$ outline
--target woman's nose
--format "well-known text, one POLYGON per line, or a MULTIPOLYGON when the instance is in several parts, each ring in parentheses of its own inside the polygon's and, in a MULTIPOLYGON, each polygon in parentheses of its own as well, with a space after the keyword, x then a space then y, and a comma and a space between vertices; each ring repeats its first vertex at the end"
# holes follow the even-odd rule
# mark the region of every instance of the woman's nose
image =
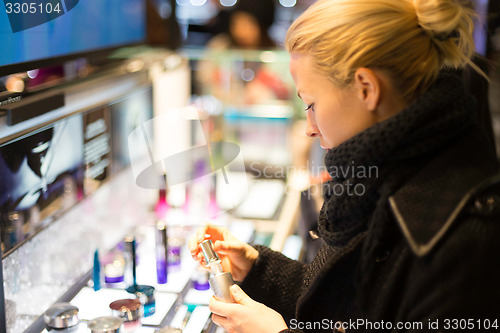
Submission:
POLYGON ((319 130, 316 124, 316 120, 314 115, 313 115, 311 110, 307 111, 307 120, 306 131, 306 135, 310 137, 317 137, 319 134, 319 130))

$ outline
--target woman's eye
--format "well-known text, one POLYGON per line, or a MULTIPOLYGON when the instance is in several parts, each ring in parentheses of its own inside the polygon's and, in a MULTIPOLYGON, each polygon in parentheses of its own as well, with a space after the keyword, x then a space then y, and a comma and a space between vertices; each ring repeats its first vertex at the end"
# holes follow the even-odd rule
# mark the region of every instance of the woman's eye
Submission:
POLYGON ((305 109, 306 112, 310 110, 314 111, 314 103, 307 105, 307 107, 305 109))

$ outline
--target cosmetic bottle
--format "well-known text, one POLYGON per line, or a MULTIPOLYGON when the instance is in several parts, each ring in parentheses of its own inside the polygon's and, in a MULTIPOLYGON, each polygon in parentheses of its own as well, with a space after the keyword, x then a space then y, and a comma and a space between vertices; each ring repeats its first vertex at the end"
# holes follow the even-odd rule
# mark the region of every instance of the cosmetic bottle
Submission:
POLYGON ((118 248, 121 249, 123 257, 125 262, 124 271, 124 282, 126 286, 130 286, 136 284, 134 279, 136 275, 137 258, 136 251, 136 241, 134 235, 126 235, 122 243, 121 241, 118 245, 118 248))
POLYGON ((168 278, 168 244, 167 225, 162 221, 158 221, 156 227, 156 233, 155 237, 156 243, 156 260, 157 282, 159 284, 163 284, 167 283, 168 278))
POLYGON ((223 271, 220 259, 215 251, 214 252, 212 241, 210 240, 204 240, 200 245, 204 255, 207 265, 210 269, 212 274, 211 278, 209 280, 210 286, 212 289, 216 298, 223 301, 228 302, 234 302, 230 290, 230 286, 234 284, 231 273, 223 271))
POLYGON ((101 289, 101 276, 100 263, 98 250, 96 249, 94 253, 93 270, 93 285, 94 291, 97 291, 101 289))
POLYGON ((167 199, 168 193, 168 189, 167 176, 168 175, 164 174, 160 176, 160 187, 159 191, 158 200, 155 206, 155 213, 157 218, 161 219, 165 219, 170 208, 170 206, 167 199))
POLYGON ((201 220, 206 216, 208 207, 210 202, 210 195, 211 179, 209 175, 211 171, 208 168, 206 161, 201 159, 197 161, 196 160, 193 175, 193 180, 190 184, 188 193, 189 195, 189 213, 192 219, 201 220))
POLYGON ((3 250, 4 252, 12 248, 19 243, 24 239, 23 224, 24 226, 24 215, 20 212, 10 212, 7 214, 1 214, 1 226, 2 238, 4 247, 3 250))

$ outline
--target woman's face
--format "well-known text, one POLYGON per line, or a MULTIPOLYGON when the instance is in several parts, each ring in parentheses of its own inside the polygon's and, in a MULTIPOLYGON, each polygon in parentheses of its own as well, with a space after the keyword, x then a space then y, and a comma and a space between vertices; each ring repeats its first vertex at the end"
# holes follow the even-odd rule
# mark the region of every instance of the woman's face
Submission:
POLYGON ((325 149, 330 149, 337 146, 351 137, 375 124, 377 120, 373 114, 367 109, 366 105, 363 101, 363 94, 358 87, 354 84, 346 88, 339 88, 326 76, 319 73, 313 69, 310 57, 306 55, 295 53, 291 55, 290 70, 292 76, 299 95, 306 105, 307 111, 307 124, 306 135, 319 138, 321 146, 325 149))

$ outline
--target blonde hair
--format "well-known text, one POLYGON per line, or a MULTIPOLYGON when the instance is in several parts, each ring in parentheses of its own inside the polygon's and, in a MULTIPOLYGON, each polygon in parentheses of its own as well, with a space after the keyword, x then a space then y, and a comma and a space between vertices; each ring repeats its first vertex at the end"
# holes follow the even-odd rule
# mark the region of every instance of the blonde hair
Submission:
POLYGON ((484 74, 471 60, 475 50, 472 34, 474 14, 472 7, 459 3, 459 0, 319 0, 311 6, 292 24, 287 33, 285 45, 289 53, 302 53, 311 56, 315 68, 325 74, 335 83, 340 86, 347 86, 352 82, 356 69, 362 67, 385 70, 395 81, 405 99, 409 101, 418 96, 430 87, 435 81, 439 71, 448 68, 458 69, 469 65, 484 76, 484 74))

